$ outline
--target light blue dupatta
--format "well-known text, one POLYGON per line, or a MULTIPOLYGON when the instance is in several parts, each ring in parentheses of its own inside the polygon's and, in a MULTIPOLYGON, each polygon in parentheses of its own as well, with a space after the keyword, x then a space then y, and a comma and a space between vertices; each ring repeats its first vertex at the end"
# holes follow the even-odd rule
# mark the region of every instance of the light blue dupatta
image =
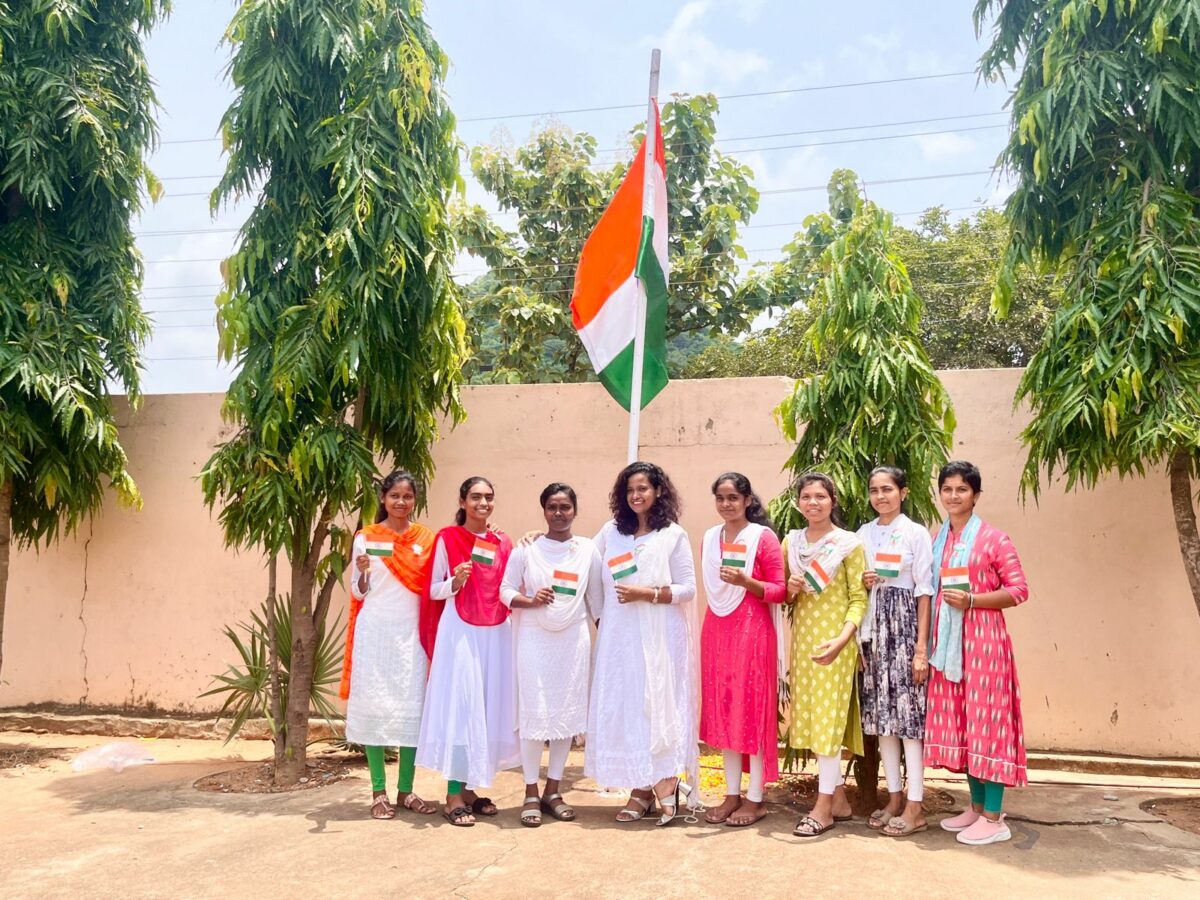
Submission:
MULTIPOLYGON (((936 626, 936 639, 929 663, 934 668, 940 671, 949 682, 959 683, 963 679, 963 633, 964 611, 951 606, 943 600, 939 605, 936 626)), ((968 567, 972 549, 982 522, 978 515, 973 514, 954 547, 948 568, 968 567)), ((950 534, 950 524, 948 519, 943 523, 932 548, 933 565, 933 597, 939 596, 943 553, 950 534)))

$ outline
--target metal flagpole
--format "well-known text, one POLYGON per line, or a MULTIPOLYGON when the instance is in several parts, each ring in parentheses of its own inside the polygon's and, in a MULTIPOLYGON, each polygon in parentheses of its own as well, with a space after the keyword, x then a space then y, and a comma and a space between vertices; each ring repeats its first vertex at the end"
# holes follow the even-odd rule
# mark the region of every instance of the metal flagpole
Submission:
MULTIPOLYGON (((642 280, 637 278, 637 292, 636 319, 630 401, 630 424, 627 463, 637 461, 639 453, 639 437, 647 305, 646 291, 642 280)), ((643 219, 654 214, 654 176, 656 137, 654 106, 658 92, 661 57, 661 51, 657 48, 652 50, 647 111, 647 121, 644 148, 643 219)))

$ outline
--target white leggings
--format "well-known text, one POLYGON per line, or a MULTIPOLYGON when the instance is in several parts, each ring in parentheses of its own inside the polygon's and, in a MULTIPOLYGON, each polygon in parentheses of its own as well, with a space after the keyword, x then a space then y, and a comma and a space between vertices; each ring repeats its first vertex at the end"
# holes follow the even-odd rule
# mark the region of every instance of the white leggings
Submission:
POLYGON ((903 787, 901 768, 901 745, 903 744, 904 755, 908 778, 908 788, 907 799, 915 803, 923 800, 923 741, 915 738, 902 738, 892 735, 879 735, 878 740, 879 751, 884 765, 889 793, 900 793, 903 787))
MULTIPOLYGON (((521 741, 521 756, 524 779, 526 784, 537 784, 539 776, 543 743, 542 739, 523 739, 521 741)), ((571 738, 549 740, 549 757, 547 771, 548 779, 558 780, 562 778, 572 742, 571 738)))
POLYGON ((844 784, 844 777, 841 770, 841 754, 827 756, 817 754, 818 772, 818 790, 820 794, 832 795, 838 786, 844 784))
MULTIPOLYGON (((730 750, 724 750, 723 755, 727 795, 740 795, 740 790, 743 754, 730 750)), ((763 753, 750 756, 749 762, 749 770, 750 782, 746 794, 747 800, 754 802, 762 802, 763 798, 764 776, 764 760, 763 753)))

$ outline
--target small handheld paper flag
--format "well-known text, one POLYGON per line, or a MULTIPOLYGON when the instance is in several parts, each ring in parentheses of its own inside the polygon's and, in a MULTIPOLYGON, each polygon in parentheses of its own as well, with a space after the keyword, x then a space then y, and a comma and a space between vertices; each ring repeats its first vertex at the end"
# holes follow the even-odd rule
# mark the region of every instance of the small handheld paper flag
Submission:
POLYGON ((551 587, 554 593, 569 596, 573 596, 577 595, 579 576, 569 571, 553 570, 552 581, 551 587))
POLYGON ((941 570, 941 585, 942 589, 947 589, 963 591, 970 591, 970 586, 969 567, 965 566, 961 567, 946 567, 941 570))
POLYGON ((619 556, 609 559, 607 563, 613 578, 617 580, 627 577, 637 572, 637 566, 632 552, 628 552, 619 556))
POLYGON ((831 578, 816 560, 813 560, 804 572, 804 576, 807 582, 814 591, 819 594, 829 585, 831 578))
POLYGON ((745 568, 747 560, 747 545, 727 543, 722 541, 721 544, 722 566, 726 567, 745 568))
POLYGON ((883 578, 895 578, 899 576, 902 563, 902 555, 897 553, 878 552, 875 556, 874 566, 874 570, 877 575, 883 578))
POLYGON ((365 542, 366 552, 368 555, 380 557, 392 557, 394 550, 394 544, 393 540, 385 538, 366 538, 365 542))
POLYGON ((498 550, 498 545, 490 543, 479 538, 476 538, 471 555, 471 561, 490 566, 495 564, 498 550))

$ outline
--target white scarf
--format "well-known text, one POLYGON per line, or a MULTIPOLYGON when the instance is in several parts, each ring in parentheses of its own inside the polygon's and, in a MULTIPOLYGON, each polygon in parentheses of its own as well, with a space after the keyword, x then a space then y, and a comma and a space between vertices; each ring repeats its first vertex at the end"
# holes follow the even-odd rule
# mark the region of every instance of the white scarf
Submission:
POLYGON ((552 587, 554 573, 559 570, 576 575, 578 579, 575 583, 576 592, 574 596, 556 593, 554 602, 546 606, 514 610, 519 625, 535 624, 547 631, 558 632, 584 617, 585 598, 594 551, 591 541, 577 537, 561 542, 542 537, 525 548, 525 564, 522 580, 525 596, 533 596, 542 587, 552 587))
POLYGON ((804 575, 816 561, 819 565, 832 580, 841 564, 854 549, 861 546, 861 542, 856 534, 835 526, 832 531, 810 546, 805 529, 797 529, 790 532, 787 538, 789 570, 792 574, 804 575))
MULTIPOLYGON (((741 604, 746 594, 745 588, 722 581, 720 577, 724 525, 715 525, 706 532, 703 543, 703 559, 702 576, 709 608, 717 617, 726 617, 735 611, 741 604)), ((744 543, 746 550, 745 573, 750 574, 753 568, 757 547, 765 526, 749 522, 746 527, 738 534, 733 543, 744 543)))

